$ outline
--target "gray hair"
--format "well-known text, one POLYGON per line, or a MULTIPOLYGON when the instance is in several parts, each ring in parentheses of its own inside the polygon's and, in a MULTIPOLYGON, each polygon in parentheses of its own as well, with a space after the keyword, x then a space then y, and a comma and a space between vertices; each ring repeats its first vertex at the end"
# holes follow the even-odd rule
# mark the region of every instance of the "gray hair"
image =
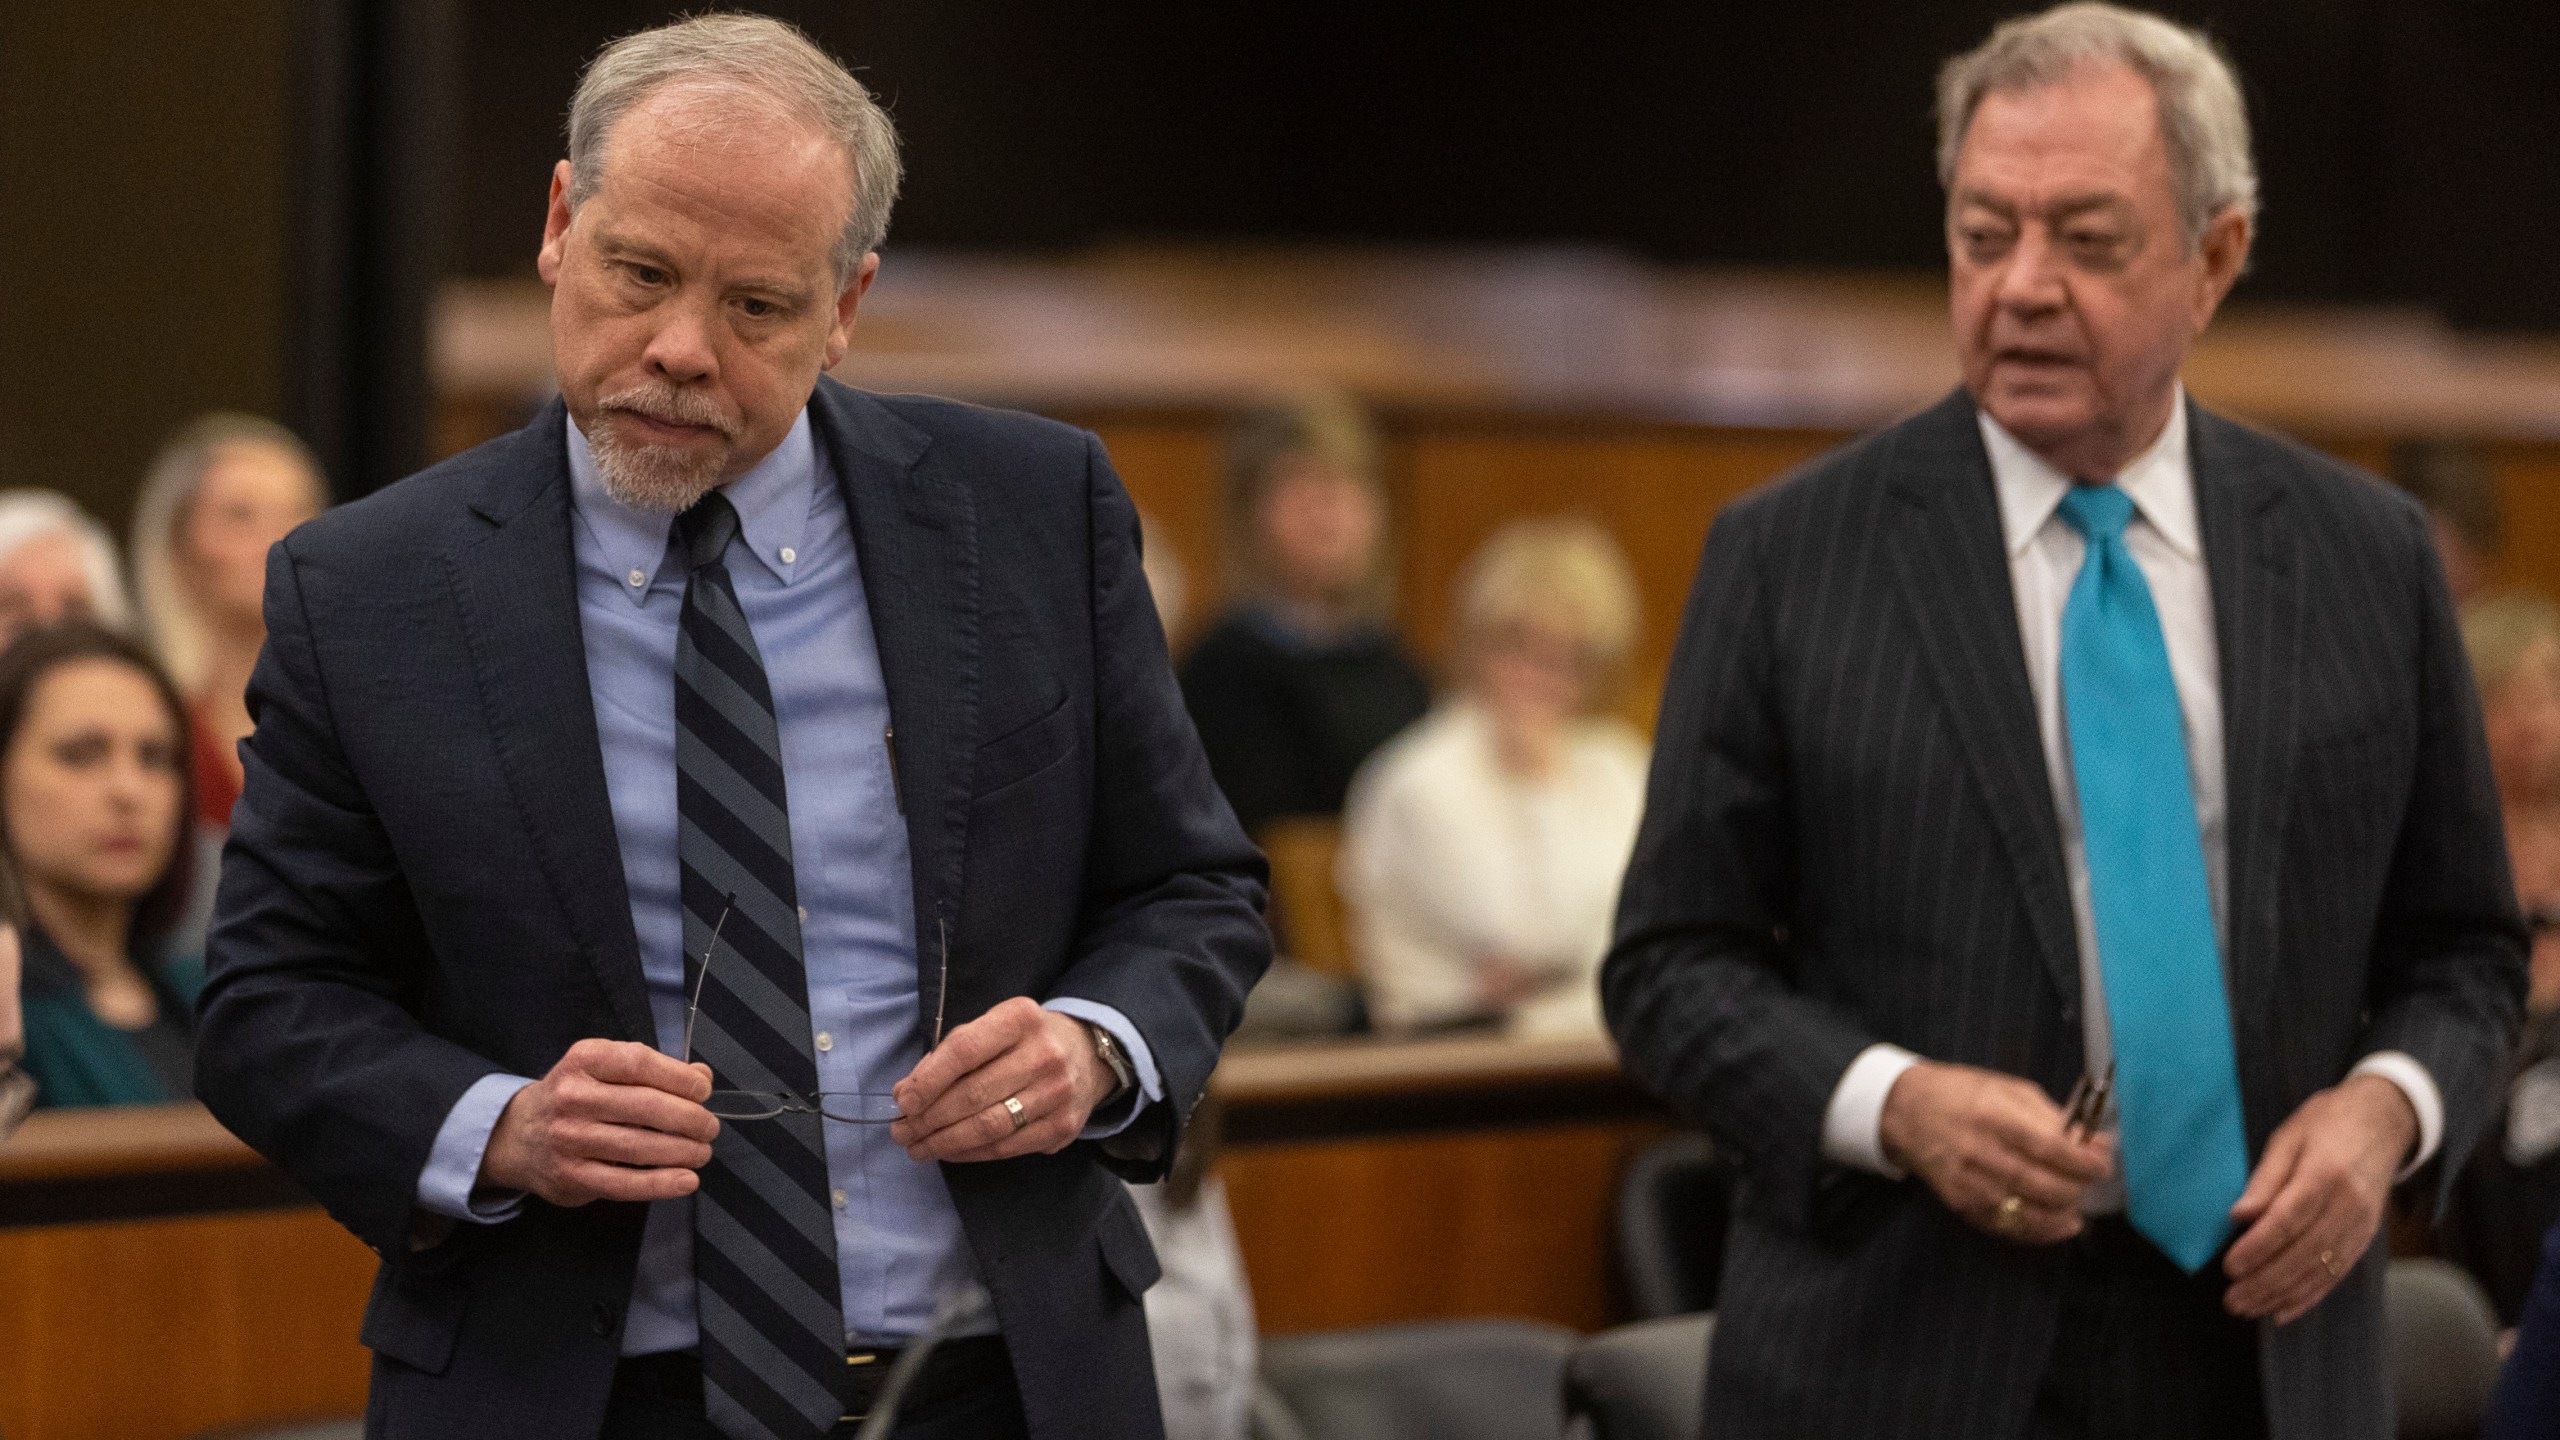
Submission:
POLYGON ((1952 187, 1958 156, 1970 121, 1987 94, 2030 89, 2055 82, 2080 64, 2119 63, 2146 79, 2155 94, 2167 157, 2189 246, 2197 244, 2216 217, 2235 209, 2254 222, 2260 199, 2245 104, 2229 61, 2206 35, 2160 17, 2095 0, 2079 0, 2000 24, 1980 48, 1948 61, 1937 82, 1938 161, 1941 184, 1952 187))
POLYGON ((0 564, 6 564, 25 544, 54 535, 66 536, 76 543, 90 594, 91 617, 106 628, 125 634, 131 630, 131 612, 113 544, 105 528, 68 497, 54 491, 28 488, 0 491, 0 564))
POLYGON ((226 451, 245 446, 268 447, 292 459, 312 481, 314 503, 325 503, 327 497, 316 458, 292 430, 264 418, 233 412, 214 412, 195 419, 176 432, 155 455, 137 498, 131 526, 130 553, 143 614, 161 659, 183 692, 192 695, 204 683, 208 649, 204 624, 179 574, 180 537, 202 484, 226 451))
POLYGON ((627 35, 605 47, 585 69, 568 114, 567 134, 572 176, 567 198, 573 209, 593 194, 601 178, 601 156, 611 129, 625 114, 662 86, 678 84, 788 117, 820 130, 842 147, 852 168, 854 204, 833 256, 839 280, 847 279, 885 237, 902 175, 893 124, 864 86, 797 28, 773 18, 740 14, 710 14, 627 35))

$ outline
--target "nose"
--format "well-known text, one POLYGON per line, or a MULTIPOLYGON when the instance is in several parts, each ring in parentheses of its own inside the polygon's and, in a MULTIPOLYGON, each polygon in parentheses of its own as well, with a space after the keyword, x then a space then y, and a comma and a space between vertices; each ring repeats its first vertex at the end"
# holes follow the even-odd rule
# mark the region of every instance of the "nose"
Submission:
POLYGON ((2052 239, 2043 225, 2031 224, 2024 227, 2001 272, 1995 298, 2001 307, 2019 315, 2035 315, 2063 307, 2068 302, 2060 264, 2052 239))
POLYGON ((107 799, 120 813, 139 810, 145 803, 154 779, 155 769, 136 746, 125 746, 118 749, 108 769, 107 799))
POLYGON ((655 373, 677 386, 709 380, 717 371, 717 360, 711 333, 713 318, 701 304, 682 303, 663 307, 663 318, 644 355, 644 363, 655 373))

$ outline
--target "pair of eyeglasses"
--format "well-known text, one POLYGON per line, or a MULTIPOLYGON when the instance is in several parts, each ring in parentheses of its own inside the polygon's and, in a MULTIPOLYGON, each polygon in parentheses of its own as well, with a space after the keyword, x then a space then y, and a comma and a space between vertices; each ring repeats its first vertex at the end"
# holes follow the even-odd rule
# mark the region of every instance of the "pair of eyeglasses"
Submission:
MULTIPOLYGON (((719 1119, 742 1121, 771 1119, 790 1114, 812 1114, 844 1124, 886 1125, 902 1117, 892 1097, 864 1092, 827 1092, 801 1093, 715 1088, 704 1103, 707 1110, 719 1119)), ((721 932, 735 905, 735 892, 729 892, 713 927, 692 990, 683 1034, 682 1061, 694 1063, 693 1043, 703 988, 711 968, 721 932)))
POLYGON ((2115 1067, 2112 1060, 2103 1075, 2094 1078, 2085 1073, 2074 1086, 2065 1103, 2066 1135, 2074 1139, 2088 1139, 2105 1129, 2113 1120, 2113 1088, 2115 1081, 2115 1067))

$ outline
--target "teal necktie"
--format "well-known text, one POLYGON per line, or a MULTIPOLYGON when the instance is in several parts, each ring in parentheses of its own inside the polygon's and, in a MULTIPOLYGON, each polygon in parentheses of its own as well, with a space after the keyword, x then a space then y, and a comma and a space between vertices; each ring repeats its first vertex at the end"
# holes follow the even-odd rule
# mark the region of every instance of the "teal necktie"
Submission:
POLYGON ((2100 963, 2113 1040, 2121 1161, 2131 1223, 2191 1275, 2211 1260, 2229 1234, 2228 1212, 2246 1186, 2247 1156, 2231 1026, 2176 686, 2151 591, 2123 540, 2133 501, 2115 485, 2074 485, 2059 511, 2088 544, 2062 618, 2060 666, 2063 706, 2082 823, 2100 963))

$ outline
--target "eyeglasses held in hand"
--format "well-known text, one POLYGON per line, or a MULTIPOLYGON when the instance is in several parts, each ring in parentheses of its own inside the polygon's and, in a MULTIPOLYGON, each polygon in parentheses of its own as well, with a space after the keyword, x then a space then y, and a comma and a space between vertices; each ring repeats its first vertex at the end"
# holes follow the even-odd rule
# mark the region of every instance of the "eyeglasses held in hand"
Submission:
MULTIPOLYGON (((887 1124, 901 1118, 892 1097, 861 1092, 816 1092, 811 1094, 715 1088, 704 1104, 715 1117, 725 1120, 746 1121, 770 1119, 789 1114, 812 1114, 847 1124, 887 1124)), ((735 906, 736 894, 730 891, 713 926, 692 991, 683 1034, 682 1061, 694 1063, 693 1042, 703 991, 724 925, 735 906)))

